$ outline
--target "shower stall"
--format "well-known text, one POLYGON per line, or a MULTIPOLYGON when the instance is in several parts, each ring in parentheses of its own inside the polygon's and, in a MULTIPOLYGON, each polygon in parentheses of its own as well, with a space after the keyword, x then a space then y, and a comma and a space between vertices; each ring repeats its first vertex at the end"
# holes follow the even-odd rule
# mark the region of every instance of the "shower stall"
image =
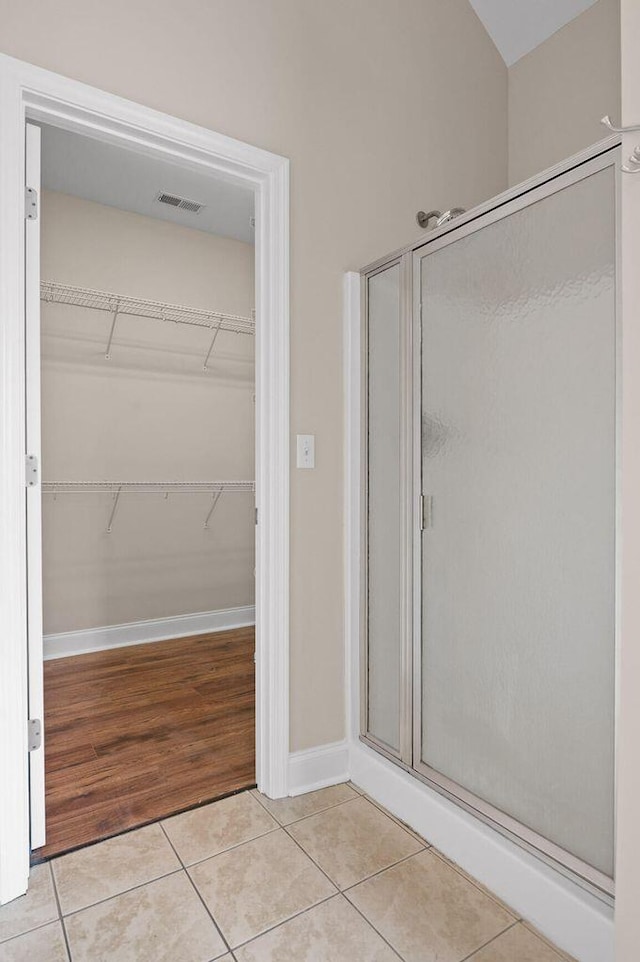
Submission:
POLYGON ((361 738, 371 747, 544 860, 606 898, 613 894, 617 569, 618 353, 616 239, 619 148, 605 143, 580 162, 575 161, 433 230, 414 246, 363 270, 363 550, 361 669, 361 738))

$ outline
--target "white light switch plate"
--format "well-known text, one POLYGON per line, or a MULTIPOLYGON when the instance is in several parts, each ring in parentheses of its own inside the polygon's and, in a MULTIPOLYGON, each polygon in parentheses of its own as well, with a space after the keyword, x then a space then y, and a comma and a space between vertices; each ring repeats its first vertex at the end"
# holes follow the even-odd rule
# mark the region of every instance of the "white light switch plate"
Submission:
POLYGON ((310 469, 315 468, 315 435, 297 435, 297 468, 310 469))

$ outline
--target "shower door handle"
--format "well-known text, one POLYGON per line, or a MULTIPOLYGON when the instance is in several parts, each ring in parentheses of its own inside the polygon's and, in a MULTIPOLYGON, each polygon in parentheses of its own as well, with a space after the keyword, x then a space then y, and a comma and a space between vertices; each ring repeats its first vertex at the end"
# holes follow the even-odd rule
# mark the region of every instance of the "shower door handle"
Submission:
POLYGON ((420 496, 420 509, 419 513, 420 523, 420 530, 423 531, 427 528, 431 527, 432 519, 432 511, 433 499, 431 495, 423 495, 420 496))

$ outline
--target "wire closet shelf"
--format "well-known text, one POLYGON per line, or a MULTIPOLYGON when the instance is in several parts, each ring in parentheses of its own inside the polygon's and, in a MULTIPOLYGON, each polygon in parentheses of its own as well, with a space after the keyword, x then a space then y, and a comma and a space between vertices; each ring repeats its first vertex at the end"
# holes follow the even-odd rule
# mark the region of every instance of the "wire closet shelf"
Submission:
POLYGON ((41 281, 40 295, 41 301, 100 311, 113 316, 104 358, 109 359, 117 320, 123 316, 148 318, 166 322, 208 329, 213 336, 204 363, 205 370, 219 333, 223 331, 250 336, 255 335, 255 318, 215 311, 211 311, 69 285, 51 281, 41 281))
POLYGON ((255 489, 255 481, 225 480, 201 482, 166 481, 56 481, 42 482, 42 492, 53 495, 75 493, 107 493, 112 495, 113 502, 106 530, 110 534, 122 494, 130 493, 141 494, 163 494, 167 499, 170 494, 201 493, 211 493, 211 503, 203 525, 207 530, 212 516, 223 494, 236 493, 253 493, 255 489))

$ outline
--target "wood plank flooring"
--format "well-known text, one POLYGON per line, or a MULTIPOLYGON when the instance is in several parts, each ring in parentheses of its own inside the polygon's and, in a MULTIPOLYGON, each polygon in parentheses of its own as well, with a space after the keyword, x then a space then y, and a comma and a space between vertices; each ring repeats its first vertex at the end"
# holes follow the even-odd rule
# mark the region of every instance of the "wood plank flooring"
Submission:
POLYGON ((84 845, 255 784, 255 727, 254 628, 245 628, 47 661, 44 666, 45 684, 46 845, 34 852, 34 862, 84 845))

